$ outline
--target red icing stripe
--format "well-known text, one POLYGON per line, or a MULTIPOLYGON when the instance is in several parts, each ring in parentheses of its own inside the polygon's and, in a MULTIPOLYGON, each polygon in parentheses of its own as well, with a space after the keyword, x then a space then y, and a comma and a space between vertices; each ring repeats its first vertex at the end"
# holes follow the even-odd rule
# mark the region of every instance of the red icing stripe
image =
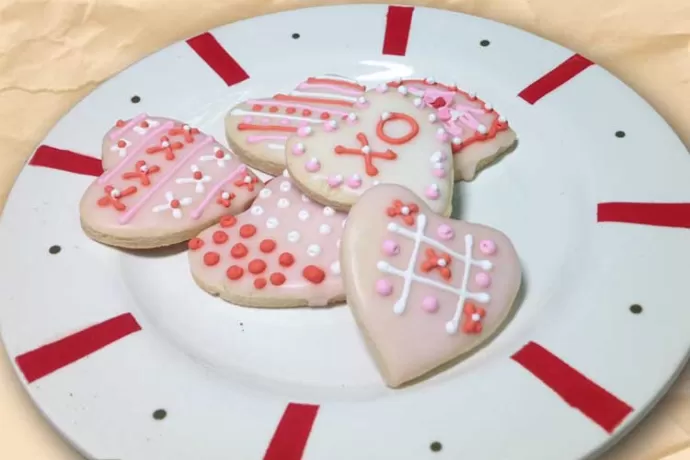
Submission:
POLYGON ((597 222, 615 222, 648 225, 666 227, 690 228, 690 203, 645 203, 623 202, 611 202, 607 203, 599 203, 597 210, 597 222))
POLYGON ((283 414, 264 456, 262 460, 299 460, 301 459, 315 419, 319 409, 319 405, 314 405, 293 403, 289 403, 283 414))
POLYGON ((530 104, 534 104, 542 98, 567 82, 594 63, 579 54, 575 54, 521 91, 518 96, 530 104))
POLYGON ((216 39, 212 34, 207 32, 187 40, 188 45, 219 75, 228 86, 232 86, 250 78, 243 68, 228 53, 216 39))
POLYGON ((414 7, 404 6, 389 6, 387 14, 386 25, 383 47, 383 55, 391 55, 404 56, 406 52, 414 9, 414 7))
POLYGON ((581 412, 605 430, 611 433, 634 409, 535 342, 530 342, 513 355, 512 359, 521 365, 555 392, 568 404, 581 412))
POLYGON ((115 317, 23 354, 16 357, 15 362, 29 384, 75 362, 141 329, 135 318, 129 312, 115 317))
POLYGON ((33 156, 29 161, 30 165, 50 168, 79 174, 95 176, 99 176, 104 173, 100 159, 82 154, 45 145, 40 145, 33 156))

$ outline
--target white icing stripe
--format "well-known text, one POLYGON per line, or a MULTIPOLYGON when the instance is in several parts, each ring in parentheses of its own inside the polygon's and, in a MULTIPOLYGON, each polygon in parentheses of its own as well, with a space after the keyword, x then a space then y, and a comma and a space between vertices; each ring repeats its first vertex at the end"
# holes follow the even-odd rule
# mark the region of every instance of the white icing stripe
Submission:
POLYGON ((357 97, 348 96, 329 93, 324 93, 304 92, 295 90, 290 93, 291 95, 305 97, 317 97, 325 99, 340 100, 351 102, 357 102, 357 97))
POLYGON ((284 150, 285 148, 285 144, 278 144, 270 143, 266 145, 269 149, 276 150, 284 150))
MULTIPOLYGON (((489 298, 488 293, 482 293, 474 294, 467 291, 467 286, 469 279, 471 264, 466 262, 464 266, 463 280, 460 290, 458 301, 456 305, 456 310, 452 319, 446 323, 446 330, 448 334, 453 334, 457 332, 460 320, 466 299, 473 299, 482 302, 488 302, 489 298), (485 301, 472 296, 477 296, 482 295, 486 297, 485 301)), ((466 258, 470 263, 472 260, 473 238, 471 234, 465 234, 465 244, 466 258)))
POLYGON ((311 123, 323 123, 324 120, 295 116, 278 114, 246 111, 242 109, 235 109, 231 111, 231 115, 247 115, 259 117, 273 118, 277 118, 290 120, 297 121, 303 121, 311 123))
POLYGON ((379 262, 378 268, 383 271, 387 271, 382 269, 382 263, 392 270, 387 272, 403 277, 404 281, 403 289, 400 297, 394 305, 393 309, 394 313, 400 315, 405 311, 410 288, 413 280, 416 276, 414 273, 418 255, 425 229, 427 221, 426 215, 420 214, 417 219, 417 227, 416 232, 411 235, 414 242, 413 251, 409 261, 408 266, 404 272, 394 268, 385 262, 379 262))

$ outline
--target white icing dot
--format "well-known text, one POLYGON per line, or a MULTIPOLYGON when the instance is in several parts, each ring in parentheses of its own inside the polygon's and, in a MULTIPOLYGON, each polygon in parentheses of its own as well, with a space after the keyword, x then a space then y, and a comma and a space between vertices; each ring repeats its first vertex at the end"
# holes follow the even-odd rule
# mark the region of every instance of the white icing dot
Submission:
POLYGON ((408 89, 406 86, 402 85, 398 87, 398 92, 402 95, 407 95, 408 93, 408 89))
POLYGON ((322 234, 326 235, 330 234, 332 230, 330 225, 326 224, 322 224, 319 228, 319 233, 322 234))
POLYGON ((446 133, 445 129, 441 128, 440 127, 437 131, 437 135, 442 136, 446 134, 446 133))
POLYGON ((313 244, 308 246, 307 250, 307 254, 312 257, 314 257, 318 256, 321 252, 321 248, 318 244, 313 244))
POLYGON ((385 121, 391 118, 391 113, 389 112, 383 112, 381 115, 381 120, 385 121))
POLYGON ((425 80, 426 83, 431 85, 435 84, 435 79, 432 77, 427 77, 425 80))
POLYGON ((333 208, 326 206, 325 208, 324 206, 323 213, 324 215, 329 217, 334 215, 335 214, 335 210, 333 208))
POLYGON ((328 120, 328 124, 331 128, 335 129, 338 126, 336 121, 334 120, 330 120, 329 122, 328 120))
POLYGON ((505 123, 506 122, 506 118, 502 115, 498 117, 498 121, 502 123, 505 123))
POLYGON ((266 199, 270 197, 272 193, 272 191, 268 188, 263 188, 259 194, 259 195, 262 199, 266 199))
POLYGON ((471 315, 472 320, 476 322, 477 322, 481 320, 481 316, 477 313, 475 313, 471 315))
POLYGON ((368 146, 364 146, 361 148, 361 152, 365 154, 369 154, 371 152, 371 148, 368 146))
POLYGON ((410 210, 408 206, 403 206, 401 209, 401 213, 406 216, 410 214, 410 210))
POLYGON ((278 208, 285 208, 289 207, 290 203, 288 199, 284 198, 282 198, 278 200, 277 204, 278 208))
POLYGON ((251 183, 252 179, 250 176, 245 176, 244 181, 244 183, 249 184, 251 183))
POLYGON ((359 104, 366 104, 367 102, 366 98, 362 96, 360 96, 357 100, 359 104))
POLYGON ((422 104, 422 99, 420 98, 416 98, 413 100, 413 104, 417 107, 420 107, 422 104))
POLYGON ((264 213, 264 209, 260 206, 256 205, 251 208, 251 214, 257 216, 261 215, 264 213))
POLYGON ((295 243, 298 242, 301 236, 299 232, 295 231, 292 231, 287 234, 288 241, 295 243))
POLYGON ((493 106, 489 103, 485 103, 484 108, 485 110, 489 111, 493 110, 493 106))
POLYGON ((481 124, 477 126, 477 131, 481 134, 486 134, 488 131, 487 127, 485 125, 481 124))
POLYGON ((186 131, 190 131, 191 129, 191 127, 190 126, 185 124, 184 126, 183 124, 183 129, 186 131))
POLYGON ((302 201, 306 203, 310 202, 311 200, 304 194, 302 194, 301 197, 302 201))
POLYGON ((298 214, 298 216, 299 220, 304 221, 306 221, 310 216, 308 211, 306 210, 301 210, 298 214))
POLYGON ((472 92, 467 93, 470 99, 476 99, 477 95, 476 92, 470 91, 472 92))
POLYGON ((266 224, 267 228, 272 229, 276 228, 279 224, 279 222, 277 218, 272 217, 268 219, 267 218, 266 224))
POLYGON ((147 165, 143 165, 139 168, 140 172, 145 173, 149 170, 149 167, 147 165))
POLYGON ((387 91, 388 87, 388 85, 384 83, 383 83, 379 85, 378 86, 377 88, 379 92, 383 92, 387 91))
POLYGON ((339 261, 334 261, 330 266, 331 273, 332 273, 335 275, 339 275, 341 272, 340 265, 339 261))
POLYGON ((225 191, 221 193, 221 198, 225 200, 231 199, 230 198, 230 193, 226 191, 225 191))
POLYGON ((455 146, 456 145, 462 144, 462 138, 458 137, 453 137, 452 142, 455 146))
POLYGON ((170 146, 169 142, 165 141, 164 140, 161 144, 162 147, 167 148, 170 146))
POLYGON ((373 186, 379 185, 380 183, 380 181, 376 180, 375 179, 372 183, 373 186))
POLYGON ((286 192, 290 190, 291 188, 291 183, 288 181, 283 181, 280 185, 280 190, 284 192, 286 192))
POLYGON ((447 265, 447 263, 445 259, 439 259, 437 262, 438 266, 442 267, 446 267, 447 265))
POLYGON ((441 162, 442 160, 443 155, 441 151, 435 151, 430 157, 430 161, 434 163, 441 162))
POLYGON ((431 113, 430 115, 429 113, 428 120, 432 123, 433 123, 437 121, 437 116, 435 114, 431 113))
POLYGON ((110 193, 111 197, 115 198, 119 198, 121 195, 121 194, 120 190, 113 188, 110 193))
POLYGON ((354 113, 349 113, 347 117, 347 118, 349 121, 353 121, 357 120, 357 115, 354 113))
POLYGON ((282 174, 284 178, 285 177, 287 178, 289 177, 289 173, 287 169, 285 169, 282 174))

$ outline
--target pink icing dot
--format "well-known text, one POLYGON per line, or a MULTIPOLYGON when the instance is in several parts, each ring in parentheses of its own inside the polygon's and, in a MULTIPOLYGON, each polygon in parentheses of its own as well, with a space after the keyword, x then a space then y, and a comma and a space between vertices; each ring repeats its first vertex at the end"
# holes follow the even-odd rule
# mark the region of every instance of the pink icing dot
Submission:
POLYGON ((281 120, 280 119, 280 124, 285 125, 289 125, 290 121, 291 120, 285 119, 281 120))
POLYGON ((482 288, 488 288, 491 284, 491 279, 490 275, 484 272, 478 272, 475 277, 475 281, 478 286, 482 288))
POLYGON ((263 118, 262 120, 261 118, 261 123, 267 125, 271 123, 271 120, 268 118, 263 118))
POLYGON ((251 116, 246 116, 243 118, 243 122, 246 123, 252 123, 253 119, 251 116))
POLYGON ((312 130, 310 126, 303 126, 298 129, 297 134, 302 137, 304 137, 309 136, 312 132, 312 130))
POLYGON ((439 198, 440 196, 440 192, 439 187, 435 184, 431 184, 426 188, 425 193, 426 197, 430 199, 435 200, 439 198))
POLYGON ((438 227, 437 232, 437 234, 441 240, 451 240, 454 236, 454 232, 452 228, 448 225, 446 224, 442 224, 438 227))
POLYGON ((433 173, 436 177, 441 178, 447 177, 446 176, 446 172, 444 168, 442 167, 438 168, 435 168, 433 169, 433 173))
POLYGON ((305 150, 305 148, 303 144, 298 142, 299 143, 294 144, 292 148, 292 153, 297 156, 304 154, 305 150))
POLYGON ((359 188, 362 184, 362 181, 361 176, 357 175, 359 174, 355 174, 351 176, 350 176, 347 181, 347 185, 351 188, 355 189, 359 188))
POLYGON ((343 178, 342 175, 336 175, 328 177, 327 182, 330 187, 333 188, 339 187, 343 182, 343 178))
POLYGON ((449 137, 448 133, 444 130, 440 130, 436 132, 436 139, 442 142, 448 142, 450 138, 449 137))
POLYGON ((306 121, 300 121, 298 124, 298 126, 303 127, 309 126, 310 123, 306 121))
POLYGON ((324 130, 327 132, 332 132, 337 130, 338 126, 336 121, 334 120, 333 120, 326 122, 324 125, 324 130))
POLYGON ((437 298, 436 298, 432 296, 425 296, 422 302, 422 308, 425 312, 432 313, 436 312, 439 308, 439 304, 437 298))
POLYGON ((379 279, 376 283, 376 292, 379 294, 383 296, 387 296, 391 294, 392 294, 393 290, 392 284, 387 280, 383 279, 379 279))
POLYGON ((495 243, 491 240, 484 240, 480 241, 479 246, 481 252, 486 255, 493 255, 496 251, 496 247, 495 243))
POLYGON ((391 256, 399 254, 400 250, 400 249, 399 245, 395 242, 391 240, 386 240, 383 242, 382 249, 385 255, 391 256))
POLYGON ((317 159, 313 158, 312 159, 306 162, 305 164, 305 168, 308 172, 312 172, 312 173, 316 172, 320 170, 320 163, 317 159))

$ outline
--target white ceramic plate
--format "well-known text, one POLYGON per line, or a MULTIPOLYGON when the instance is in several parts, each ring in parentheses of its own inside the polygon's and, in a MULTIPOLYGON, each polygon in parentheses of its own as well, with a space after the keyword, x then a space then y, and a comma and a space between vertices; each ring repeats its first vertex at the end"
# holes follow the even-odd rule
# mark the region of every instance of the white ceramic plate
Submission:
POLYGON ((686 358, 690 344, 690 311, 685 304, 690 253, 687 237, 688 211, 685 205, 602 204, 612 202, 681 202, 690 200, 690 157, 670 128, 642 99, 604 70, 558 46, 505 25, 441 10, 370 5, 307 9, 242 21, 173 45, 137 63, 94 91, 55 125, 17 181, 1 220, 0 313, 3 340, 29 393, 50 422, 87 457, 126 459, 402 460, 445 459, 500 460, 576 459, 599 453, 638 421, 663 393, 686 358), (433 75, 438 81, 454 81, 494 104, 508 119, 520 137, 517 150, 471 183, 457 186, 457 209, 462 218, 500 228, 512 238, 523 262, 525 279, 518 315, 493 343, 461 364, 426 381, 399 391, 385 388, 346 308, 276 311, 234 307, 199 290, 189 275, 184 252, 172 250, 152 254, 123 252, 91 242, 79 229, 79 197, 98 171, 101 137, 114 121, 143 111, 185 120, 224 140, 222 118, 235 101, 289 89, 304 76, 325 73, 348 75, 370 85, 398 77, 433 75))

